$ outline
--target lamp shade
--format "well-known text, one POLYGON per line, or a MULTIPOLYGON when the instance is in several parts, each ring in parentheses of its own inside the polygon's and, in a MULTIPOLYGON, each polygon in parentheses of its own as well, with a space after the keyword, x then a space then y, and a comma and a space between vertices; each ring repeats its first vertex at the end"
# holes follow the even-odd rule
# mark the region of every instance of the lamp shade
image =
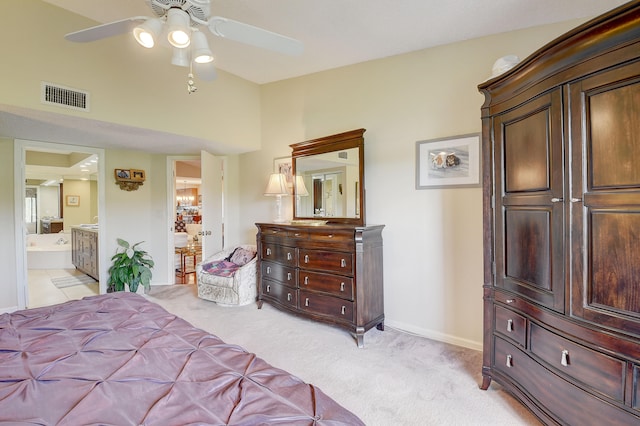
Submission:
POLYGON ((183 10, 176 8, 171 8, 167 13, 168 35, 168 39, 169 43, 178 48, 184 48, 190 45, 190 29, 189 25, 190 21, 189 15, 183 10))
POLYGON ((199 63, 208 63, 213 61, 213 56, 208 44, 205 34, 195 29, 192 33, 192 55, 194 62, 199 63))
POLYGON ((270 175, 268 183, 264 193, 265 196, 279 196, 288 195, 285 175, 276 173, 270 175))
POLYGON ((296 196, 308 196, 309 194, 304 182, 303 177, 299 175, 296 176, 295 185, 295 192, 294 192, 296 196))
POLYGON ((162 30, 163 23, 160 19, 155 18, 151 19, 148 19, 143 23, 133 29, 133 33, 134 37, 139 44, 146 48, 152 48, 155 44, 155 42, 162 30))

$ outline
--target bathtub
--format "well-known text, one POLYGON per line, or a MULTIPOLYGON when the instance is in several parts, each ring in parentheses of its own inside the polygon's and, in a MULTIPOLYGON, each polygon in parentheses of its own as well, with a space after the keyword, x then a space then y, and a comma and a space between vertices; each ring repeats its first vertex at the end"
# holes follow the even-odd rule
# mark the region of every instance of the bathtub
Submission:
POLYGON ((72 263, 71 248, 72 250, 71 238, 71 234, 62 232, 54 234, 27 234, 27 265, 28 269, 76 269, 72 263), (58 242, 64 242, 64 245, 58 242))

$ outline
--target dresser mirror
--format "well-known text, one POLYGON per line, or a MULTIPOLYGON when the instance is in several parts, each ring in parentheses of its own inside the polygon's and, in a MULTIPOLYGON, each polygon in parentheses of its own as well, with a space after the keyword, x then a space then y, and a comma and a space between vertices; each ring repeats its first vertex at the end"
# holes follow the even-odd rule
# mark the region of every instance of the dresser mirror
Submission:
POLYGON ((364 199, 364 128, 342 133, 291 145, 294 181, 293 211, 294 221, 326 221, 330 223, 345 223, 363 226, 365 222, 364 199))

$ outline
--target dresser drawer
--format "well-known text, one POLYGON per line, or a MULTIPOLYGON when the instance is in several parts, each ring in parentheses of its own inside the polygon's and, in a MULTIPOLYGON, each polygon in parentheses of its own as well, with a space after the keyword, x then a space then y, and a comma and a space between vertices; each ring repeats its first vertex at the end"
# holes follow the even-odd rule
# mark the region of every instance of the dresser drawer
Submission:
POLYGON ((299 287, 305 289, 329 293, 344 299, 353 300, 353 279, 349 277, 300 270, 299 273, 299 287))
POLYGON ((318 241, 328 243, 349 243, 353 242, 354 238, 354 233, 349 231, 338 230, 334 230, 322 228, 321 229, 313 231, 309 233, 309 239, 313 241, 318 241))
POLYGON ((494 304, 495 316, 495 331, 517 344, 523 347, 526 347, 526 318, 510 310, 494 304))
POLYGON ((261 264, 261 275, 263 279, 268 279, 282 283, 291 287, 297 287, 297 273, 296 268, 286 266, 276 263, 263 261, 261 264))
POLYGON ((294 267, 296 267, 297 263, 297 253, 296 248, 272 243, 263 243, 262 246, 262 260, 276 262, 294 267))
POLYGON ((631 393, 632 397, 631 406, 636 410, 640 410, 640 365, 633 365, 633 375, 632 386, 633 388, 631 393))
POLYGON ((300 290, 299 293, 300 300, 299 307, 301 310, 331 317, 337 320, 341 320, 342 319, 353 323, 353 302, 327 295, 320 294, 308 291, 300 290))
POLYGON ((263 280, 261 286, 261 293, 263 297, 272 299, 284 305, 288 305, 296 309, 298 302, 298 290, 295 289, 288 286, 282 285, 276 282, 268 280, 263 280))
POLYGON ((531 322, 530 329, 530 351, 545 362, 558 371, 569 376, 573 379, 587 385, 596 391, 620 402, 624 402, 624 378, 626 362, 591 349, 571 341, 531 322))
POLYGON ((351 253, 317 250, 313 250, 299 249, 299 264, 300 268, 334 272, 344 275, 353 275, 353 257, 351 253))
POLYGON ((503 339, 494 337, 494 350, 493 367, 500 372, 519 384, 530 395, 535 396, 534 402, 561 417, 557 421, 562 424, 581 425, 625 425, 638 424, 640 418, 618 409, 612 404, 604 401, 573 385, 536 362, 519 348, 503 339))

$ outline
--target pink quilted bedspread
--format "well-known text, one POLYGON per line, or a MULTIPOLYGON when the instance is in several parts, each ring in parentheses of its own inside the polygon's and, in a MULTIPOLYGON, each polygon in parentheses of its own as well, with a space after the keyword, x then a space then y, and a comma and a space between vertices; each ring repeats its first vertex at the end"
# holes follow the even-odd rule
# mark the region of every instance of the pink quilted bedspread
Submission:
POLYGON ((47 307, 0 315, 0 422, 45 424, 180 425, 192 424, 227 425, 363 425, 359 419, 315 387, 280 369, 274 367, 238 346, 225 343, 215 336, 198 329, 141 296, 133 293, 118 292, 47 307))

